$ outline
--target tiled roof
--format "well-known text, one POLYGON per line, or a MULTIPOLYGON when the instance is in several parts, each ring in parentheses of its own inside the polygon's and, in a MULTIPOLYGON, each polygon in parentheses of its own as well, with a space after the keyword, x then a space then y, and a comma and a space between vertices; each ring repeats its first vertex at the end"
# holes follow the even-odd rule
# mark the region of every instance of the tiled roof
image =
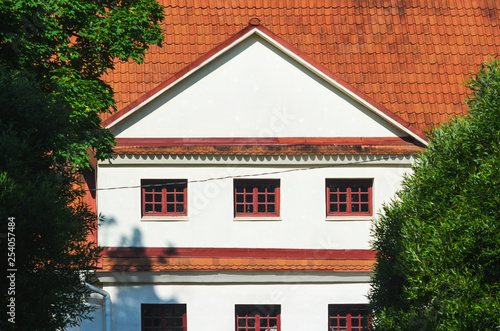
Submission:
POLYGON ((424 148, 416 145, 396 146, 358 145, 295 145, 291 146, 269 145, 220 145, 216 146, 210 145, 199 145, 197 146, 117 146, 113 149, 116 154, 143 155, 160 155, 164 154, 179 155, 273 155, 415 155, 421 152, 424 148))
POLYGON ((252 18, 258 18, 261 24, 328 69, 406 121, 422 130, 466 109, 463 104, 467 91, 461 84, 480 63, 500 52, 499 1, 491 0, 436 0, 432 1, 412 0, 371 0, 365 1, 343 0, 337 1, 313 0, 159 0, 165 8, 165 40, 163 48, 151 47, 143 64, 119 63, 114 71, 105 77, 115 90, 119 109, 123 108, 246 26, 252 18))
POLYGON ((281 259, 277 258, 271 259, 247 258, 191 258, 175 257, 159 258, 155 257, 133 258, 120 258, 104 257, 102 263, 102 268, 100 271, 201 271, 325 271, 336 272, 340 271, 361 272, 370 272, 375 261, 373 260, 347 260, 281 259))
POLYGON ((165 248, 109 247, 104 249, 103 254, 101 271, 247 271, 335 271, 370 272, 375 261, 375 252, 368 250, 334 250, 268 249, 218 248, 165 248))

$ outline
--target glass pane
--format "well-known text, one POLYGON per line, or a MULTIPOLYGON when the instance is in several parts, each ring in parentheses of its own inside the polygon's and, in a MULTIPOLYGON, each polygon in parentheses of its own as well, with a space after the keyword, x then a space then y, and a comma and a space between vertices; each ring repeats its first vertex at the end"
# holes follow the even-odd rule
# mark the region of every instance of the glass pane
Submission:
POLYGON ((330 204, 330 212, 338 212, 338 206, 336 204, 332 204, 331 206, 330 204))
POLYGON ((252 203, 253 201, 253 195, 249 194, 245 195, 246 202, 248 203, 252 203))
POLYGON ((272 203, 276 202, 275 201, 275 195, 273 194, 268 194, 267 197, 267 202, 272 203))
POLYGON ((268 212, 271 213, 275 213, 275 205, 268 205, 268 212))
POLYGON ((337 202, 337 195, 335 194, 331 195, 330 196, 330 202, 337 202))
POLYGON ((184 202, 184 195, 182 194, 177 194, 176 197, 176 201, 179 202, 184 202))
POLYGON ((338 211, 343 212, 347 212, 347 205, 343 204, 342 204, 338 207, 341 207, 339 208, 340 210, 338 211))
POLYGON ((239 193, 243 193, 244 192, 244 188, 240 186, 237 186, 236 188, 236 192, 239 193))
POLYGON ((244 211, 244 205, 237 205, 236 208, 236 212, 239 213, 243 213, 244 211))
POLYGON ((161 202, 162 200, 162 195, 160 194, 155 194, 154 197, 154 201, 157 202, 161 202))
POLYGON ((339 194, 339 201, 342 202, 347 202, 347 195, 345 194, 339 194))
POLYGON ((368 194, 361 194, 361 202, 368 202, 369 200, 368 194))
POLYGON ((253 205, 246 205, 246 213, 253 213, 253 205))
POLYGON ((265 213, 266 211, 265 204, 259 204, 258 207, 258 212, 261 213, 265 213))
POLYGON ((176 207, 176 212, 180 213, 184 213, 184 205, 180 204, 177 204, 176 207))
POLYGON ((154 207, 154 211, 157 213, 161 213, 162 211, 162 206, 158 204, 155 204, 154 207))
POLYGON ((357 194, 352 194, 351 197, 351 201, 354 202, 359 202, 359 195, 357 194))
POLYGON ((145 202, 153 202, 153 196, 150 194, 146 194, 145 197, 145 202))
POLYGON ((166 196, 167 202, 174 202, 174 194, 167 194, 166 196))
POLYGON ((266 195, 264 194, 258 194, 258 202, 266 202, 266 195))
POLYGON ((239 202, 244 202, 244 196, 242 195, 237 195, 236 197, 236 201, 239 202))
POLYGON ((359 205, 357 204, 353 204, 352 207, 352 212, 359 212, 359 205))
POLYGON ((369 212, 369 208, 368 204, 362 204, 361 207, 361 212, 369 212))
POLYGON ((167 212, 169 213, 173 213, 175 210, 175 205, 173 204, 167 204, 167 212))

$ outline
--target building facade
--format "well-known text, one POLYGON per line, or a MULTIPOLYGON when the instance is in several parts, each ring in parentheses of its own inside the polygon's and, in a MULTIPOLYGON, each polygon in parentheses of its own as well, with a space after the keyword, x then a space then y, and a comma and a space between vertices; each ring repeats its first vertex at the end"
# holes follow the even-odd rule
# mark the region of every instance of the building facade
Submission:
MULTIPOLYGON (((95 292, 88 301, 97 308, 92 321, 82 321, 81 330, 227 330, 246 331, 361 330, 366 323, 370 272, 376 257, 370 246, 372 220, 377 218, 383 204, 391 200, 417 156, 427 145, 422 130, 462 111, 463 90, 446 90, 455 76, 448 72, 446 82, 427 81, 416 56, 430 52, 414 50, 422 39, 416 38, 413 52, 404 52, 414 38, 425 35, 411 29, 413 22, 359 23, 358 27, 405 27, 404 34, 388 31, 338 32, 337 39, 359 36, 356 40, 335 45, 325 40, 336 34, 327 18, 346 17, 346 26, 368 14, 357 10, 378 10, 403 19, 394 9, 422 18, 411 10, 420 6, 374 6, 361 6, 348 16, 350 5, 335 7, 317 4, 313 13, 286 14, 287 6, 262 5, 262 12, 248 10, 244 26, 239 15, 218 15, 218 22, 210 22, 212 35, 197 33, 207 26, 201 18, 205 12, 247 10, 243 0, 239 5, 165 4, 172 23, 166 30, 184 50, 168 53, 173 46, 167 42, 165 53, 153 52, 146 62, 152 75, 169 69, 157 83, 130 63, 121 65, 106 78, 117 91, 119 110, 102 123, 115 134, 117 142, 113 159, 96 163, 94 177, 96 193, 89 198, 101 217, 97 239, 104 252, 96 273, 95 292), (397 64, 394 60, 384 74, 384 52, 405 57, 397 64), (365 72, 357 72, 353 60, 363 54, 365 72), (424 75, 416 78, 401 72, 417 64, 413 71, 424 75), (241 27, 232 33, 220 33, 225 25, 241 27), (369 47, 378 34, 382 51, 369 47), (308 24, 277 23, 295 17, 308 24), (337 65, 349 67, 341 78, 337 65), (196 44, 201 53, 184 51, 196 44), (331 11, 346 7, 346 16, 331 11), (183 23, 188 16, 199 22, 183 23), (203 43, 208 40, 217 35, 219 40, 203 43), (394 36, 402 41, 387 42, 394 36)), ((443 14, 433 13, 433 20, 443 14)), ((483 60, 487 49, 480 51, 483 60)))

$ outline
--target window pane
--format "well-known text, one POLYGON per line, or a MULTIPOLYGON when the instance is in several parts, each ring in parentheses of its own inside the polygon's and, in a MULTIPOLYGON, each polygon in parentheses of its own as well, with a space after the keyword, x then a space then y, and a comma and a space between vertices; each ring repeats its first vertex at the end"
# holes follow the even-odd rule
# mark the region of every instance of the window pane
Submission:
POLYGON ((145 202, 153 202, 153 195, 151 194, 145 194, 145 202))
POLYGON ((342 204, 338 207, 340 207, 339 210, 340 208, 340 212, 346 212, 347 210, 347 205, 343 204, 342 204))
POLYGON ((264 204, 259 204, 258 207, 258 212, 261 213, 265 213, 266 211, 266 207, 265 209, 266 205, 264 204))
POLYGON ((154 207, 154 211, 157 213, 161 213, 162 211, 162 206, 158 204, 155 204, 154 207))
POLYGON ((271 213, 275 213, 276 210, 275 205, 268 205, 268 212, 271 213))
POLYGON ((358 204, 354 204, 350 207, 352 207, 352 212, 359 212, 359 206, 358 204))
POLYGON ((176 207, 176 212, 181 213, 185 212, 184 211, 184 205, 180 204, 177 204, 176 207))
POLYGON ((275 196, 274 194, 271 194, 267 195, 267 202, 272 203, 276 202, 275 201, 275 196))

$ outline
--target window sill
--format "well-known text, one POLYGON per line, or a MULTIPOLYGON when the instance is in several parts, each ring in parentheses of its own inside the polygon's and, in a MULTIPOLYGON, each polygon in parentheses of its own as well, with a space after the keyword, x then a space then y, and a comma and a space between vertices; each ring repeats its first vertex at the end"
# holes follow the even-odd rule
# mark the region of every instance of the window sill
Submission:
POLYGON ((374 219, 374 217, 373 215, 365 216, 355 216, 344 215, 340 216, 328 216, 326 217, 326 221, 370 221, 374 219))
POLYGON ((256 216, 247 216, 245 217, 234 217, 233 221, 282 221, 282 218, 278 216, 266 216, 262 217, 256 216))
POLYGON ((139 220, 142 222, 185 222, 189 221, 189 220, 188 216, 144 216, 139 220))

